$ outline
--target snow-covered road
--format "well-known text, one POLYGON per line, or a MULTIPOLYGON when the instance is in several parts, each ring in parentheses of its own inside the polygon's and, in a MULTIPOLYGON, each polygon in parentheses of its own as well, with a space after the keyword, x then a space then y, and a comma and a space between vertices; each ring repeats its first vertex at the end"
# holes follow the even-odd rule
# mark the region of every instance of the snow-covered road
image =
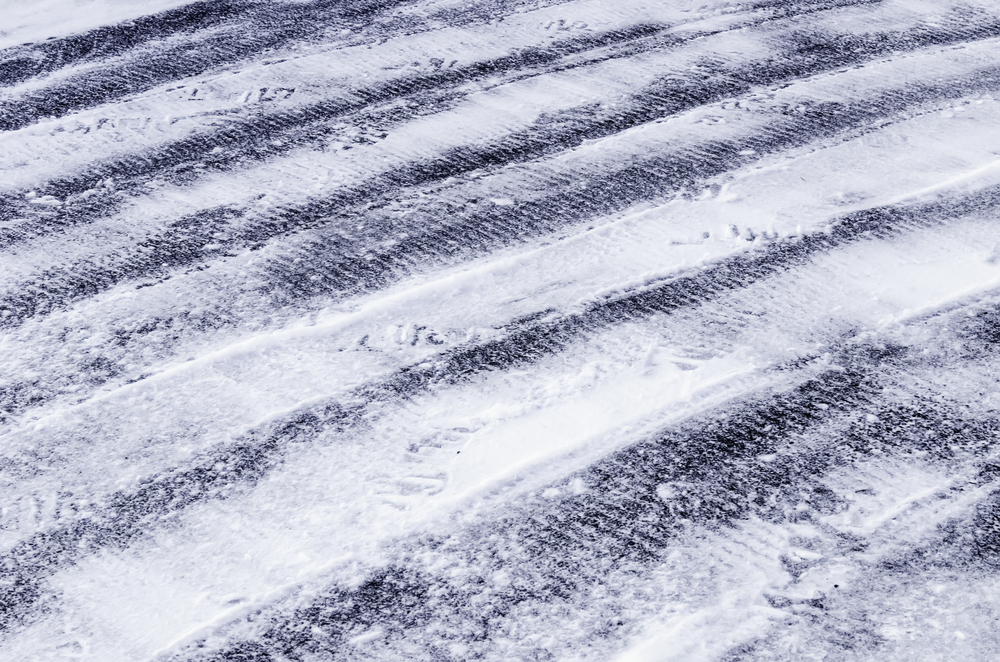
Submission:
POLYGON ((1000 4, 983 0, 671 0, 154 0, 0 0, 0 660, 313 662, 323 660, 1000 660, 1000 4))

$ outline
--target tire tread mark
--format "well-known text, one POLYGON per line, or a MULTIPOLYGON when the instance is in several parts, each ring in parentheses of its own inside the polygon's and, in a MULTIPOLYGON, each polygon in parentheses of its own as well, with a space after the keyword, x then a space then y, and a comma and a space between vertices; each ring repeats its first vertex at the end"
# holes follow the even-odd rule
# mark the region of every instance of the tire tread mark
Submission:
MULTIPOLYGON (((855 241, 884 238, 918 224, 934 223, 1000 205, 1000 187, 982 194, 907 208, 876 208, 845 217, 832 230, 830 236, 807 236, 797 241, 773 245, 756 254, 740 256, 696 274, 679 277, 644 290, 601 301, 582 313, 514 328, 506 337, 447 352, 439 361, 405 368, 381 383, 363 387, 349 397, 350 405, 333 402, 248 434, 244 438, 209 453, 191 467, 174 469, 144 481, 136 491, 113 493, 105 503, 92 507, 96 515, 60 528, 35 534, 0 557, 1 578, 23 588, 6 600, 0 594, 0 631, 14 626, 31 611, 29 583, 38 583, 79 557, 102 548, 125 548, 160 519, 201 501, 228 497, 250 487, 280 463, 287 444, 311 441, 324 431, 346 430, 360 424, 369 403, 411 397, 435 385, 456 384, 475 375, 532 363, 567 346, 570 342, 596 330, 710 301, 734 287, 733 274, 746 274, 749 278, 739 281, 743 286, 808 261, 812 256, 855 241)), ((797 415, 791 405, 783 407, 783 417, 765 413, 754 420, 769 417, 783 425, 808 425, 822 414, 804 409, 797 415)), ((708 453, 686 460, 685 471, 695 476, 714 455, 708 453)), ((900 353, 890 350, 873 350, 866 358, 883 357, 888 361, 900 353)), ((837 398, 825 397, 834 409, 842 405, 842 390, 837 398)), ((8 470, 16 475, 31 469, 9 466, 8 470)), ((812 402, 821 397, 813 388, 812 402)), ((593 513, 598 523, 604 515, 593 513)))

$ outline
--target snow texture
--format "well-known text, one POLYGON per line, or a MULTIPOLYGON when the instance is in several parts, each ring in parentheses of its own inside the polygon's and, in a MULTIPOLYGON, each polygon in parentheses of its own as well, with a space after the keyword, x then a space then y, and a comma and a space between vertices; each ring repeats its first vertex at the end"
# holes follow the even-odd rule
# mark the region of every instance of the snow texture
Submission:
POLYGON ((555 660, 622 662, 800 660, 998 660, 1000 649, 1000 4, 983 0, 278 0, 3 0, 0 11, 0 659, 196 662, 555 660))

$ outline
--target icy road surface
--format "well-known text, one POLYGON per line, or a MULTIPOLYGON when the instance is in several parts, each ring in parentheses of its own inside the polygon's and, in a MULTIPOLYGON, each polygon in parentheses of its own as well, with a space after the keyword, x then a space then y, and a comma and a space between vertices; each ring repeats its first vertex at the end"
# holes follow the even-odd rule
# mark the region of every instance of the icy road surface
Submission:
POLYGON ((0 660, 322 662, 328 661, 1000 660, 1000 3, 987 0, 202 0, 2 0, 0 12, 0 660))

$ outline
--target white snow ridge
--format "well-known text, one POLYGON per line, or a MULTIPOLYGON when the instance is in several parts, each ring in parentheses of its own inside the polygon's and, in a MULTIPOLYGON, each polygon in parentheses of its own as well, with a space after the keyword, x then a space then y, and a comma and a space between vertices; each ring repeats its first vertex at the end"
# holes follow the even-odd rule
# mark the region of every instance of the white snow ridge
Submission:
POLYGON ((515 661, 992 661, 1000 659, 1000 117, 1000 4, 981 0, 557 0, 51 0, 8 3, 0 11, 0 661, 132 662, 515 661))

